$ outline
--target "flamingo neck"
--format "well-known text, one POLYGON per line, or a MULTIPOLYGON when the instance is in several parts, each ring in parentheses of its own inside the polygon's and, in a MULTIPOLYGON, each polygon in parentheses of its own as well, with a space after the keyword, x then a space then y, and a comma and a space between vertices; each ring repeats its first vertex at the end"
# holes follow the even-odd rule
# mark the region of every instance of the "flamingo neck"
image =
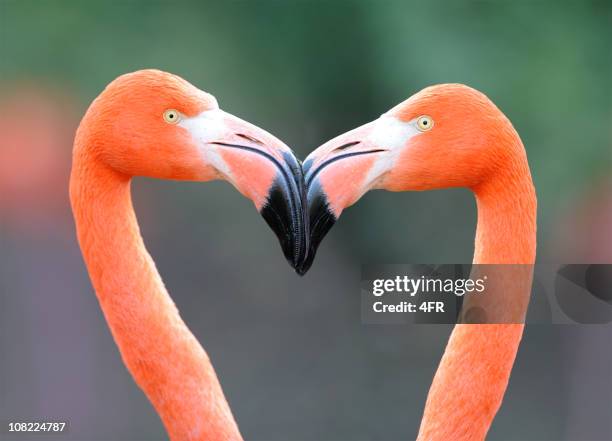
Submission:
POLYGON ((159 414, 172 440, 238 440, 242 439, 207 354, 186 326, 167 292, 151 257, 145 248, 132 205, 129 178, 111 169, 88 153, 86 148, 77 145, 74 152, 70 188, 70 193, 78 239, 91 280, 106 320, 126 366, 159 414))
MULTIPOLYGON (((522 335, 524 324, 457 324, 452 333, 430 388, 418 436, 419 441, 455 440, 460 441, 484 440, 492 422, 502 402, 522 335)), ((499 291, 500 296, 495 298, 502 310, 513 309, 512 317, 524 317, 528 303, 531 280, 531 268, 527 265, 534 264, 536 247, 536 198, 524 149, 517 136, 512 151, 515 155, 497 174, 474 188, 478 210, 478 222, 475 241, 474 264, 528 264, 501 269, 502 275, 519 274, 519 282, 504 283, 499 291)), ((469 305, 467 299, 464 303, 464 311, 469 305)))
POLYGON ((474 264, 531 264, 535 262, 536 242, 536 197, 526 157, 521 144, 519 153, 517 158, 509 160, 509 164, 492 177, 473 188, 476 197, 478 212, 478 221, 475 240, 474 264))

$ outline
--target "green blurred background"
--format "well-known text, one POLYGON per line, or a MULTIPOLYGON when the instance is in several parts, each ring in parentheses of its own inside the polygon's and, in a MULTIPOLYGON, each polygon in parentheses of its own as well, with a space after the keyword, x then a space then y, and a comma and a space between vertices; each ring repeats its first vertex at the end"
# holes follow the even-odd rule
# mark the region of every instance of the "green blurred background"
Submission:
MULTIPOLYGON (((302 158, 325 140, 371 120, 428 84, 461 81, 484 92, 509 116, 525 143, 539 200, 538 260, 542 262, 612 262, 612 179, 611 50, 612 8, 610 2, 500 1, 463 2, 353 1, 237 1, 225 2, 0 0, 0 420, 52 417, 70 420, 69 439, 164 439, 162 425, 125 370, 98 308, 76 244, 67 196, 72 136, 89 102, 117 75, 150 66, 175 73, 216 96, 222 108, 276 134, 302 158)), ((360 325, 359 278, 360 263, 470 263, 476 215, 472 194, 462 189, 422 193, 372 192, 345 213, 322 245, 312 271, 300 280, 285 263, 274 237, 247 200, 225 183, 192 184, 136 179, 134 200, 145 240, 185 320, 209 352, 245 438, 253 440, 316 440, 409 439, 415 437, 428 388, 451 328, 447 326, 384 327, 360 325)), ((611 438, 612 358, 609 353, 610 326, 532 326, 527 329, 504 405, 490 432, 490 440, 595 440, 611 438)))

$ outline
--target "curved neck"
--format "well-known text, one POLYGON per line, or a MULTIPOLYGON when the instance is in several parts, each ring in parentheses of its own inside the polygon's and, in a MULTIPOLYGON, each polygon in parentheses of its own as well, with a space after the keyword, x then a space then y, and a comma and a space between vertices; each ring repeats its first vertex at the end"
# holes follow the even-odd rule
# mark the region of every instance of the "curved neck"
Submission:
POLYGON ((475 240, 475 250, 471 278, 476 279, 487 278, 486 291, 483 296, 469 296, 464 299, 460 321, 468 324, 477 315, 489 323, 524 323, 529 303, 536 246, 536 198, 526 158, 523 153, 487 181, 473 188, 476 198, 478 210, 478 221, 475 240))
POLYGON ((152 259, 146 250, 140 234, 130 195, 130 179, 110 169, 88 154, 85 148, 75 146, 70 186, 71 201, 77 229, 78 240, 97 296, 105 317, 125 364, 136 382, 143 390, 160 416, 172 440, 238 440, 242 439, 207 355, 180 317, 177 309, 168 294, 152 259))
MULTIPOLYGON (((460 441, 484 440, 503 399, 520 342, 524 326, 520 321, 510 321, 511 324, 457 324, 452 333, 429 391, 418 436, 419 441, 455 440, 460 441)), ((502 311, 511 311, 511 317, 524 318, 528 304, 532 271, 531 264, 535 263, 536 239, 536 197, 524 149, 517 137, 513 151, 515 155, 502 170, 485 182, 473 188, 477 200, 478 220, 475 242, 474 264, 521 264, 499 268, 502 281, 493 301, 502 311)), ((463 309, 469 308, 471 300, 465 299, 463 309)))
POLYGON ((473 188, 477 203, 478 213, 478 221, 475 240, 474 264, 531 264, 535 263, 536 241, 536 214, 537 208, 536 195, 524 150, 521 144, 516 158, 509 160, 507 166, 486 181, 473 188))

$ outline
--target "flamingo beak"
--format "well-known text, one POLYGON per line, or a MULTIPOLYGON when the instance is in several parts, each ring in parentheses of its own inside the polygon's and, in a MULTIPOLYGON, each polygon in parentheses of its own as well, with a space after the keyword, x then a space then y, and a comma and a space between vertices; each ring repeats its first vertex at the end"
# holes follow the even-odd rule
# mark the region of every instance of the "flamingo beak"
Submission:
POLYGON ((310 236, 309 248, 306 259, 296 271, 303 274, 307 272, 313 263, 318 247, 323 239, 336 222, 344 208, 353 204, 367 191, 374 186, 377 176, 377 164, 381 163, 380 159, 389 149, 379 147, 378 143, 373 140, 371 134, 376 128, 374 121, 365 125, 332 139, 315 150, 305 160, 303 166, 307 194, 310 236))
POLYGON ((307 255, 309 237, 305 206, 307 202, 301 164, 292 153, 284 153, 284 161, 280 163, 279 172, 268 192, 267 199, 259 211, 268 225, 277 236, 286 259, 299 275, 304 275, 299 271, 307 255))
POLYGON ((264 130, 239 118, 215 108, 187 121, 180 123, 200 140, 205 161, 215 169, 217 176, 230 182, 242 194, 253 201, 255 207, 278 238, 284 255, 291 266, 297 271, 306 256, 309 237, 305 206, 307 202, 301 164, 290 149, 283 142, 264 130))

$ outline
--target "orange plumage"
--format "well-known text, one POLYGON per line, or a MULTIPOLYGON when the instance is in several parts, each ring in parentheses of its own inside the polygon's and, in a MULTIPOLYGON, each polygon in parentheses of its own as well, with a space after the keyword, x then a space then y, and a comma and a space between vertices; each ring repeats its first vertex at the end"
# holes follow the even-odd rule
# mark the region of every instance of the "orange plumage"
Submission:
POLYGON ((484 94, 461 84, 445 84, 426 88, 382 115, 379 119, 332 139, 310 154, 304 163, 311 217, 311 246, 308 267, 313 260, 318 244, 344 209, 354 203, 369 189, 378 188, 394 191, 425 190, 465 186, 474 192, 478 208, 478 222, 475 241, 474 264, 526 264, 527 268, 514 270, 519 277, 502 287, 494 299, 507 324, 458 324, 453 331, 430 389, 418 437, 422 441, 479 440, 484 438, 501 403, 522 334, 531 280, 531 265, 535 260, 536 238, 536 197, 523 144, 509 120, 484 94), (427 128, 419 127, 418 120, 424 116, 434 121, 427 128))
POLYGON ((159 414, 172 440, 234 441, 242 439, 208 356, 181 318, 163 283, 152 259, 145 248, 131 201, 130 184, 132 176, 145 176, 165 179, 196 180, 227 179, 242 193, 251 199, 262 214, 275 213, 280 219, 266 218, 279 237, 290 262, 298 259, 292 250, 304 250, 301 193, 295 189, 302 177, 297 160, 286 146, 267 132, 220 110, 215 98, 176 76, 155 70, 145 70, 122 76, 111 83, 91 105, 80 124, 75 140, 70 188, 70 195, 80 247, 104 315, 126 366, 159 414), (177 112, 175 121, 167 121, 164 116, 169 109, 177 112))

